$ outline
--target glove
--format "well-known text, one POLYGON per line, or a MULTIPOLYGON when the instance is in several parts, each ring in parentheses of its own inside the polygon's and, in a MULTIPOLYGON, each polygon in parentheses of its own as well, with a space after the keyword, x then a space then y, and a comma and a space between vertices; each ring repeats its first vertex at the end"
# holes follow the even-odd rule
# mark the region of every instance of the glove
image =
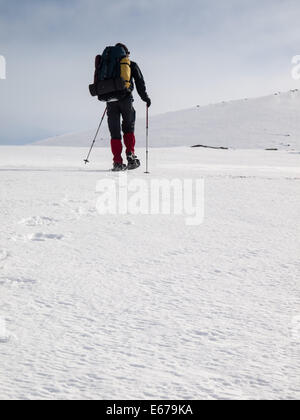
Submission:
POLYGON ((148 97, 146 101, 148 109, 151 105, 151 99, 148 97))

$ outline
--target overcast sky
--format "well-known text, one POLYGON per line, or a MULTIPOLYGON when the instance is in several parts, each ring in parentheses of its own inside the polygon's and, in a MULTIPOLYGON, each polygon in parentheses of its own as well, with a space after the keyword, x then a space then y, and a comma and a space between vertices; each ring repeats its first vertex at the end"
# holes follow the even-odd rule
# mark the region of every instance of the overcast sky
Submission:
MULTIPOLYGON (((226 100, 263 95, 299 87, 300 83, 291 78, 291 58, 300 53, 300 0, 91 0, 0 0, 0 54, 7 59, 7 80, 0 80, 0 144, 21 144, 60 134, 96 128, 104 105, 88 95, 88 85, 92 80, 95 54, 102 52, 105 46, 123 42, 127 44, 131 52, 131 58, 138 63, 144 75, 152 102, 151 113, 156 114, 226 100)), ((144 105, 135 92, 135 105, 139 116, 144 115, 144 105)))

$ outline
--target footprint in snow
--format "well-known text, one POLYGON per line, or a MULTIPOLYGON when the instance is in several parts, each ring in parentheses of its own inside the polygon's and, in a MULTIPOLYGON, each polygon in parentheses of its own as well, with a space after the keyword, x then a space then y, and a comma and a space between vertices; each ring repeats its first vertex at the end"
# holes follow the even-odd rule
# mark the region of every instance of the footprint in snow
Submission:
POLYGON ((20 220, 18 223, 20 225, 31 226, 39 226, 44 225, 48 226, 54 224, 52 223, 58 222, 58 220, 48 217, 38 216, 35 216, 20 220))
POLYGON ((65 237, 63 235, 59 234, 52 234, 38 233, 34 233, 27 236, 30 241, 44 241, 49 239, 54 240, 61 240, 65 237))
POLYGON ((36 284, 37 282, 36 280, 29 278, 21 277, 12 277, 2 276, 4 277, 0 277, 0 285, 11 285, 15 284, 24 285, 29 285, 36 284))
POLYGON ((9 334, 4 331, 1 331, 0 329, 0 344, 3 343, 1 344, 9 342, 11 337, 10 336, 9 334))

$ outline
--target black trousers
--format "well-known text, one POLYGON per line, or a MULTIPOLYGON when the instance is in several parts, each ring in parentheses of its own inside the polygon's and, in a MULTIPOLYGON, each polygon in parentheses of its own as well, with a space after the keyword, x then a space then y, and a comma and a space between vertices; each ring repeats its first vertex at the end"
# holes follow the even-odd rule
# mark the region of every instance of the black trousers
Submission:
POLYGON ((114 102, 108 102, 107 106, 108 124, 112 140, 113 139, 122 139, 121 130, 121 116, 122 118, 122 130, 124 134, 134 132, 135 126, 136 114, 135 110, 133 106, 133 98, 130 94, 130 96, 118 101, 114 102))

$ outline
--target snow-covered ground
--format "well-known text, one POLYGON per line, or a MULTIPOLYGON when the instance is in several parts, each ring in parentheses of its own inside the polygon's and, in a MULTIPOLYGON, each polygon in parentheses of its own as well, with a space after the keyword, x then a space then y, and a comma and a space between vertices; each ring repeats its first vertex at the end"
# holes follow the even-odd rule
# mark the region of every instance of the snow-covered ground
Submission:
MULTIPOLYGON (((151 145, 155 147, 188 146, 199 144, 217 147, 225 147, 241 149, 256 149, 277 148, 281 150, 300 150, 300 120, 299 116, 300 102, 300 90, 295 90, 283 93, 278 93, 264 97, 225 102, 201 107, 196 107, 181 111, 152 116, 152 108, 150 108, 150 121, 151 145)), ((76 133, 43 140, 37 144, 51 146, 89 146, 95 133, 97 125, 97 120, 94 129, 85 133, 76 133)), ((142 147, 145 142, 145 117, 139 114, 136 126, 137 142, 142 147)), ((106 146, 109 135, 106 123, 100 130, 97 146, 106 146)), ((103 103, 95 103, 95 107, 99 105, 99 120, 104 108, 103 103)))
POLYGON ((205 178, 205 221, 200 226, 186 226, 183 216, 165 215, 99 215, 96 209, 98 180, 117 179, 119 175, 106 171, 111 166, 109 149, 95 149, 90 167, 83 167, 86 148, 0 147, 1 198, 0 217, 0 398, 35 399, 78 399, 221 398, 284 398, 295 399, 300 397, 300 307, 299 266, 300 154, 296 151, 233 150, 229 151, 183 148, 151 150, 151 175, 145 175, 142 168, 127 175, 129 179, 165 179, 205 178))

